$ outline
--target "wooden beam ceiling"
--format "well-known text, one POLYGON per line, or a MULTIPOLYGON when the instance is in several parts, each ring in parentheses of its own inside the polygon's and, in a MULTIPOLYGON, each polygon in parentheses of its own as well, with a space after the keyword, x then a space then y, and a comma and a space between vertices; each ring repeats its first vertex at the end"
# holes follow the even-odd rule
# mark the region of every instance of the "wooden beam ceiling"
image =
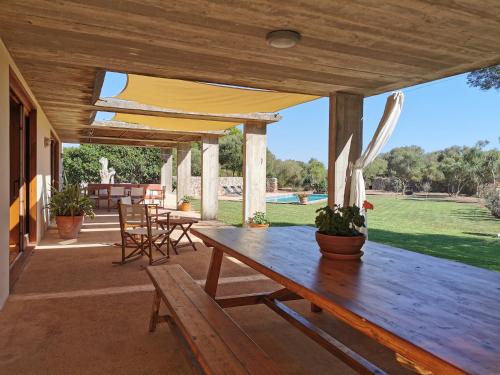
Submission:
POLYGON ((167 144, 182 142, 195 142, 200 141, 202 136, 206 135, 215 136, 222 136, 228 132, 222 131, 192 132, 182 131, 160 130, 143 125, 126 123, 113 121, 95 121, 89 126, 78 129, 79 138, 84 143, 102 143, 105 141, 107 145, 111 140, 117 144, 134 145, 142 142, 147 145, 154 145, 159 147, 163 147, 167 144))
POLYGON ((95 106, 99 111, 124 113, 172 118, 207 120, 226 122, 236 122, 255 121, 267 123, 278 122, 282 117, 274 113, 261 113, 239 114, 218 114, 208 113, 190 112, 147 105, 131 101, 123 100, 112 98, 102 98, 95 101, 95 106))
POLYGON ((48 117, 64 141, 73 140, 82 127, 88 126, 93 114, 102 71, 127 72, 162 77, 202 81, 324 96, 339 91, 368 96, 500 63, 500 2, 496 0, 471 1, 383 0, 320 0, 314 1, 294 0, 278 3, 272 0, 225 2, 180 0, 176 1, 96 0, 20 0, 3 2, 0 14, 0 35, 48 117), (301 43, 291 49, 273 49, 266 44, 265 37, 269 31, 283 28, 298 30, 302 35, 301 43))

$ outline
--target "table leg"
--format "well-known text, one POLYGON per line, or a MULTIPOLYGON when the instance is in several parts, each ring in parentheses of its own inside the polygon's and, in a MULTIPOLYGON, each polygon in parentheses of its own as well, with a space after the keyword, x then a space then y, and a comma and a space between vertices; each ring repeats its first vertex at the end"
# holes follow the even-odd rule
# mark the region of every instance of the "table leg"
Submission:
POLYGON ((217 289, 220 272, 223 256, 223 251, 213 247, 212 255, 207 275, 205 286, 205 292, 213 298, 215 298, 217 289))

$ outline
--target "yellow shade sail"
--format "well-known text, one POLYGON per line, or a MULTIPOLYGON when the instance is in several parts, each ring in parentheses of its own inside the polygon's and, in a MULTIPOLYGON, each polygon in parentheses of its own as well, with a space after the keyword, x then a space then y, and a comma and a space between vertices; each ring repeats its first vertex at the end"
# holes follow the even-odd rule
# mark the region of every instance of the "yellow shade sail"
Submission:
POLYGON ((116 113, 112 120, 129 123, 145 125, 158 130, 183 131, 189 131, 198 132, 209 131, 224 130, 238 125, 240 123, 235 123, 216 121, 203 120, 187 119, 171 118, 141 115, 120 113, 116 113))
POLYGON ((126 87, 116 98, 154 106, 194 112, 225 114, 245 114, 259 112, 275 112, 302 103, 317 99, 317 96, 275 92, 216 85, 204 83, 129 74, 126 87))
MULTIPOLYGON (((275 112, 299 104, 314 100, 319 97, 308 95, 284 93, 234 87, 215 85, 204 83, 129 74, 126 87, 116 98, 147 105, 190 112, 213 114, 247 114, 261 112, 275 112)), ((176 131, 192 131, 197 132, 223 130, 236 126, 240 123, 193 119, 184 119, 120 113, 116 113, 113 120, 123 122, 145 125, 157 129, 176 131)))

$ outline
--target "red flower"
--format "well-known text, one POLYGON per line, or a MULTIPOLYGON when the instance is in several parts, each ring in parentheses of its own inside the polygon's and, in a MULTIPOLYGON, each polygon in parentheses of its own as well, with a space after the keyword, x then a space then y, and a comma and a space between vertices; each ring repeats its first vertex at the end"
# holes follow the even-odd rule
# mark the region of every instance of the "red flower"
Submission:
POLYGON ((374 205, 369 202, 366 199, 363 203, 363 208, 366 210, 371 209, 369 210, 373 210, 374 209, 374 205))

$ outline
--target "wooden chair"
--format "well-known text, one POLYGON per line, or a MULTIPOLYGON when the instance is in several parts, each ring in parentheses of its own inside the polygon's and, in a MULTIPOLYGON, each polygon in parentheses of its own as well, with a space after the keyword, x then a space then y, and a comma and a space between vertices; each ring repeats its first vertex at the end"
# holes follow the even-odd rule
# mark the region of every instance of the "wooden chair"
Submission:
POLYGON ((144 203, 145 197, 145 191, 144 187, 132 187, 130 190, 130 196, 132 200, 132 203, 144 203))
POLYGON ((160 248, 166 243, 168 247, 170 240, 170 232, 167 230, 153 228, 153 222, 150 211, 151 207, 144 204, 125 204, 119 203, 118 207, 122 242, 121 243, 121 261, 113 263, 123 264, 136 259, 144 255, 148 256, 150 265, 164 262, 169 258, 169 254, 167 254, 160 248), (154 260, 153 253, 153 249, 163 254, 160 258, 154 260), (133 248, 128 254, 126 253, 128 248, 133 248))
POLYGON ((99 208, 99 188, 94 186, 89 185, 86 190, 86 194, 88 197, 90 199, 95 201, 95 207, 98 208, 99 208))
POLYGON ((157 203, 160 207, 164 207, 165 191, 165 187, 160 187, 162 188, 148 188, 146 195, 147 202, 151 204, 157 203))
POLYGON ((113 198, 119 200, 127 195, 125 193, 125 188, 121 186, 112 186, 109 188, 108 201, 108 210, 109 212, 110 208, 113 198))

